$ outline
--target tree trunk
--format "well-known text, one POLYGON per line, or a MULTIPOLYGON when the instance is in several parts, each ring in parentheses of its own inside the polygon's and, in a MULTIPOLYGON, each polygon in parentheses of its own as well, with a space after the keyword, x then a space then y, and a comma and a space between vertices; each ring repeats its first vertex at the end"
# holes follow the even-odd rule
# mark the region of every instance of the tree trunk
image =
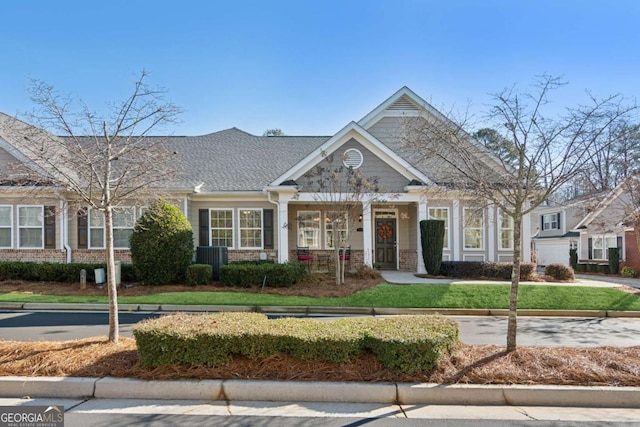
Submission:
POLYGON ((519 215, 514 218, 514 241, 513 264, 508 319, 507 342, 507 353, 516 350, 517 346, 516 340, 517 332, 517 317, 518 293, 520 278, 521 252, 521 239, 522 217, 519 215))
POLYGON ((109 305, 109 341, 116 343, 119 341, 119 322, 118 315, 117 290, 115 272, 115 262, 113 236, 113 214, 111 206, 107 206, 104 212, 106 241, 106 249, 107 281, 109 305))

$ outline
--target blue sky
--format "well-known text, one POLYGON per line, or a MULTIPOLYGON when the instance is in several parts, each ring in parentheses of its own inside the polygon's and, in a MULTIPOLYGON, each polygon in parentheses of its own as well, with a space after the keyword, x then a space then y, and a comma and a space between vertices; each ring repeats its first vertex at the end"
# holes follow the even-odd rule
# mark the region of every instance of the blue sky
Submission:
POLYGON ((535 74, 564 75, 569 84, 556 94, 556 106, 573 106, 586 100, 585 89, 599 96, 621 93, 631 98, 640 95, 640 2, 636 0, 436 1, 418 0, 230 1, 55 1, 3 0, 0 30, 0 111, 14 115, 33 109, 27 91, 31 77, 42 80, 81 98, 98 112, 108 102, 124 98, 130 91, 134 76, 143 68, 151 73, 149 82, 166 88, 172 101, 184 109, 180 123, 167 132, 178 135, 204 134, 234 126, 258 135, 268 128, 280 128, 290 135, 332 135, 352 120, 358 120, 405 84, 437 108, 465 107, 470 101, 474 113, 486 110, 492 94, 515 84, 526 89, 535 74))

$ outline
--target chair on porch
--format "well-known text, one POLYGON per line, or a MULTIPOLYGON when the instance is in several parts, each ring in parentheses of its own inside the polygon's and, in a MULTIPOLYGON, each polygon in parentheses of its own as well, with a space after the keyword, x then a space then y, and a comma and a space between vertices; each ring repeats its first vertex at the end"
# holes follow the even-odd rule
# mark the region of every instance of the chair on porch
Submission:
POLYGON ((345 268, 345 272, 349 272, 351 269, 350 259, 351 255, 351 248, 352 247, 348 246, 345 248, 341 248, 339 251, 339 256, 340 262, 344 262, 345 268))
POLYGON ((311 269, 311 268, 313 260, 313 256, 312 256, 308 246, 306 247, 297 247, 297 259, 299 262, 303 262, 307 263, 307 268, 310 273, 311 269))

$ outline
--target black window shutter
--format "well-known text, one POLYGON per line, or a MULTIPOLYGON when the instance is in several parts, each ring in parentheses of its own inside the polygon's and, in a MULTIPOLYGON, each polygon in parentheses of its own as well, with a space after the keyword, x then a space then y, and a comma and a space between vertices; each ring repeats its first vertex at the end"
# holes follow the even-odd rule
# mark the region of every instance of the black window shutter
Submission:
POLYGON ((540 229, 541 231, 544 230, 544 215, 541 215, 540 218, 540 229))
POLYGON ((621 257, 622 255, 622 236, 618 236, 617 239, 617 248, 619 249, 619 253, 621 257))
POLYGON ((56 225, 55 206, 44 206, 44 245, 45 249, 56 249, 56 225))
POLYGON ((83 208, 78 210, 77 215, 78 242, 77 243, 78 249, 88 249, 88 208, 83 208))
POLYGON ((209 209, 199 209, 199 246, 210 246, 209 239, 209 221, 210 223, 209 214, 209 209))
POLYGON ((263 209, 263 245, 264 249, 274 249, 274 209, 263 209))
POLYGON ((588 238, 588 259, 593 259, 592 251, 593 247, 593 240, 592 238, 588 238))
POLYGON ((557 216, 557 225, 558 229, 559 229, 563 228, 561 226, 561 213, 558 213, 557 216))

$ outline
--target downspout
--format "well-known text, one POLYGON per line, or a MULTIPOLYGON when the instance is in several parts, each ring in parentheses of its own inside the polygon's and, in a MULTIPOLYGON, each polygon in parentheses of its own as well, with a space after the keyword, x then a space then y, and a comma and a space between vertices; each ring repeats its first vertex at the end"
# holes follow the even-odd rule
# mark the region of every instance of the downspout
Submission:
MULTIPOLYGON (((268 201, 269 202, 276 205, 277 206, 277 210, 276 210, 278 217, 280 214, 280 202, 278 201, 273 201, 271 198, 271 192, 267 189, 265 189, 266 193, 267 193, 268 201)), ((277 231, 278 249, 277 247, 278 253, 278 260, 280 261, 281 257, 280 250, 281 246, 280 242, 281 237, 281 233, 279 227, 274 227, 277 231)))
POLYGON ((65 251, 67 264, 71 263, 72 257, 72 251, 68 239, 68 209, 65 208, 66 202, 65 198, 56 189, 56 194, 59 198, 59 202, 60 212, 62 213, 61 218, 60 231, 62 239, 63 247, 65 251))

